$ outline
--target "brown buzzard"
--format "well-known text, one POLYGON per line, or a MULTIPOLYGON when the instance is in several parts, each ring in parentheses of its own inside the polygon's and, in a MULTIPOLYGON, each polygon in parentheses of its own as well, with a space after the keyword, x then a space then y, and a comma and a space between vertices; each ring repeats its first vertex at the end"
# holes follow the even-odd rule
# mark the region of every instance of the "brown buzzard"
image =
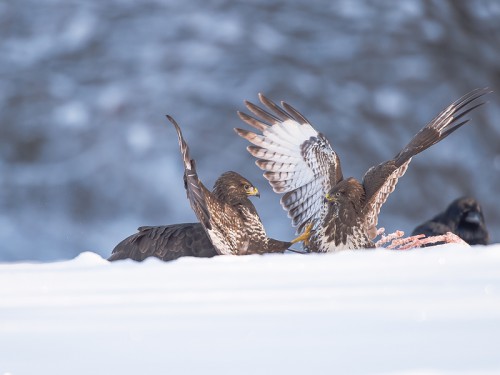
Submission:
POLYGON ((195 161, 190 158, 188 146, 183 137, 180 127, 172 117, 166 116, 174 126, 176 130, 185 170, 184 181, 188 199, 197 217, 218 253, 222 255, 234 255, 257 254, 276 252, 283 252, 294 243, 307 239, 308 233, 290 242, 279 241, 268 237, 258 214, 249 196, 260 196, 257 188, 246 179, 237 173, 231 171, 223 173, 215 183, 213 192, 209 191, 199 179, 196 170, 195 161))
POLYGON ((413 138, 393 159, 370 168, 365 174, 362 183, 351 177, 344 179, 339 158, 324 135, 316 131, 305 117, 291 106, 283 102, 280 107, 262 95, 258 97, 266 109, 261 108, 249 102, 245 102, 247 107, 255 117, 239 112, 240 119, 263 133, 259 134, 240 129, 235 129, 238 134, 254 145, 247 148, 250 153, 257 158, 256 164, 265 171, 264 175, 276 193, 285 193, 281 199, 282 207, 287 210, 294 226, 298 226, 298 233, 301 233, 307 224, 311 224, 313 232, 309 241, 309 251, 318 252, 330 252, 347 249, 371 248, 375 246, 373 240, 376 236, 378 217, 381 208, 401 177, 406 171, 412 157, 440 141, 468 122, 462 118, 470 112, 484 103, 476 103, 477 99, 488 93, 489 89, 475 89, 450 105, 426 126, 417 133, 413 138))

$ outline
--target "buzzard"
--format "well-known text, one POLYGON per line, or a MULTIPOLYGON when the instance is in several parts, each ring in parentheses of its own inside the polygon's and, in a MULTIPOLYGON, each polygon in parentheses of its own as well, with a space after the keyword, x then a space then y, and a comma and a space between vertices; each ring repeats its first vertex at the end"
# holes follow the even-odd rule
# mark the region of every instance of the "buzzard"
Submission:
POLYGON ((442 235, 448 232, 454 233, 470 245, 487 245, 489 242, 489 234, 485 222, 481 206, 473 197, 463 197, 453 201, 444 211, 433 218, 420 225, 413 231, 412 235, 416 235, 423 234, 427 236, 431 236, 442 235))
POLYGON ((283 252, 296 242, 307 240, 309 234, 307 230, 300 236, 290 242, 279 241, 268 237, 258 214, 248 196, 259 196, 258 189, 245 178, 233 171, 223 173, 215 183, 213 192, 209 191, 199 179, 196 169, 195 161, 189 156, 189 148, 182 135, 180 127, 172 117, 167 116, 168 120, 173 124, 176 130, 185 170, 184 177, 184 183, 188 199, 196 215, 218 254, 227 255, 259 254, 273 252, 283 252))
POLYGON ((138 232, 128 237, 119 243, 114 249, 108 260, 112 261, 124 259, 132 259, 138 261, 142 261, 148 257, 156 257, 164 261, 170 261, 184 256, 201 257, 212 257, 218 254, 200 223, 185 223, 163 226, 144 226, 138 228, 138 232))
POLYGON ((324 135, 316 131, 306 118, 287 103, 282 102, 281 107, 259 93, 259 98, 264 108, 246 101, 247 108, 255 117, 238 111, 240 118, 245 122, 258 130, 260 134, 236 128, 237 134, 252 143, 247 149, 257 159, 256 164, 265 171, 264 175, 276 193, 284 193, 280 201, 300 234, 307 225, 312 225, 312 233, 308 242, 308 250, 314 252, 332 252, 344 249, 355 249, 376 247, 373 241, 377 234, 378 216, 381 208, 407 169, 412 157, 442 140, 468 122, 463 116, 485 103, 477 103, 478 99, 489 92, 487 88, 473 90, 447 107, 435 118, 415 135, 409 143, 392 159, 367 170, 361 183, 352 177, 344 179, 339 158, 324 135))

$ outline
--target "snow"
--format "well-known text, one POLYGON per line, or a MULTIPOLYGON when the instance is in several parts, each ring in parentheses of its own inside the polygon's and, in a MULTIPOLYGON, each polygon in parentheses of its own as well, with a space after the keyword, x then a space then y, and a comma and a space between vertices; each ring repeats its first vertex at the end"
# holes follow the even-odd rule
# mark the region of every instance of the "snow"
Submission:
POLYGON ((139 263, 128 261, 109 263, 98 254, 86 252, 71 260, 51 263, 0 263, 0 374, 188 374, 403 374, 410 375, 461 374, 500 374, 500 245, 472 248, 455 245, 443 245, 438 247, 406 251, 377 250, 310 255, 293 254, 237 257, 224 256, 208 259, 186 258, 167 263, 152 259, 139 263))

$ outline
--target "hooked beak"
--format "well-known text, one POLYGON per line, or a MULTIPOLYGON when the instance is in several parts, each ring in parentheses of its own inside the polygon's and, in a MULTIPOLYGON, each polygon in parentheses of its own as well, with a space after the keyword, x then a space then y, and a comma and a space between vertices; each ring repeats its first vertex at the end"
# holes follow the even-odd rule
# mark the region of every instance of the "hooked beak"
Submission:
POLYGON ((481 222, 481 217, 479 213, 474 211, 471 211, 466 214, 465 220, 467 223, 476 224, 480 224, 481 222))
POLYGON ((255 187, 254 187, 246 193, 248 194, 246 195, 253 196, 258 196, 256 197, 260 198, 260 194, 257 188, 255 187))
POLYGON ((335 202, 335 198, 334 196, 329 194, 330 193, 327 193, 324 198, 325 203, 328 202, 335 202))

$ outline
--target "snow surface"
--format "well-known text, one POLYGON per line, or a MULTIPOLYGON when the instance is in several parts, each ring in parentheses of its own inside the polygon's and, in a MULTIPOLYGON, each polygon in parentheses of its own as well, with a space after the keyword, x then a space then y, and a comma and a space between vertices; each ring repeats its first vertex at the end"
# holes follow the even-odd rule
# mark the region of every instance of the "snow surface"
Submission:
POLYGON ((127 261, 110 263, 94 253, 86 252, 72 260, 52 263, 0 263, 0 374, 20 375, 31 374, 355 374, 500 374, 500 245, 467 248, 456 245, 445 246, 407 251, 384 250, 347 252, 330 255, 305 255, 293 254, 237 257, 223 256, 210 259, 183 258, 166 264, 153 258, 142 263, 127 261))

